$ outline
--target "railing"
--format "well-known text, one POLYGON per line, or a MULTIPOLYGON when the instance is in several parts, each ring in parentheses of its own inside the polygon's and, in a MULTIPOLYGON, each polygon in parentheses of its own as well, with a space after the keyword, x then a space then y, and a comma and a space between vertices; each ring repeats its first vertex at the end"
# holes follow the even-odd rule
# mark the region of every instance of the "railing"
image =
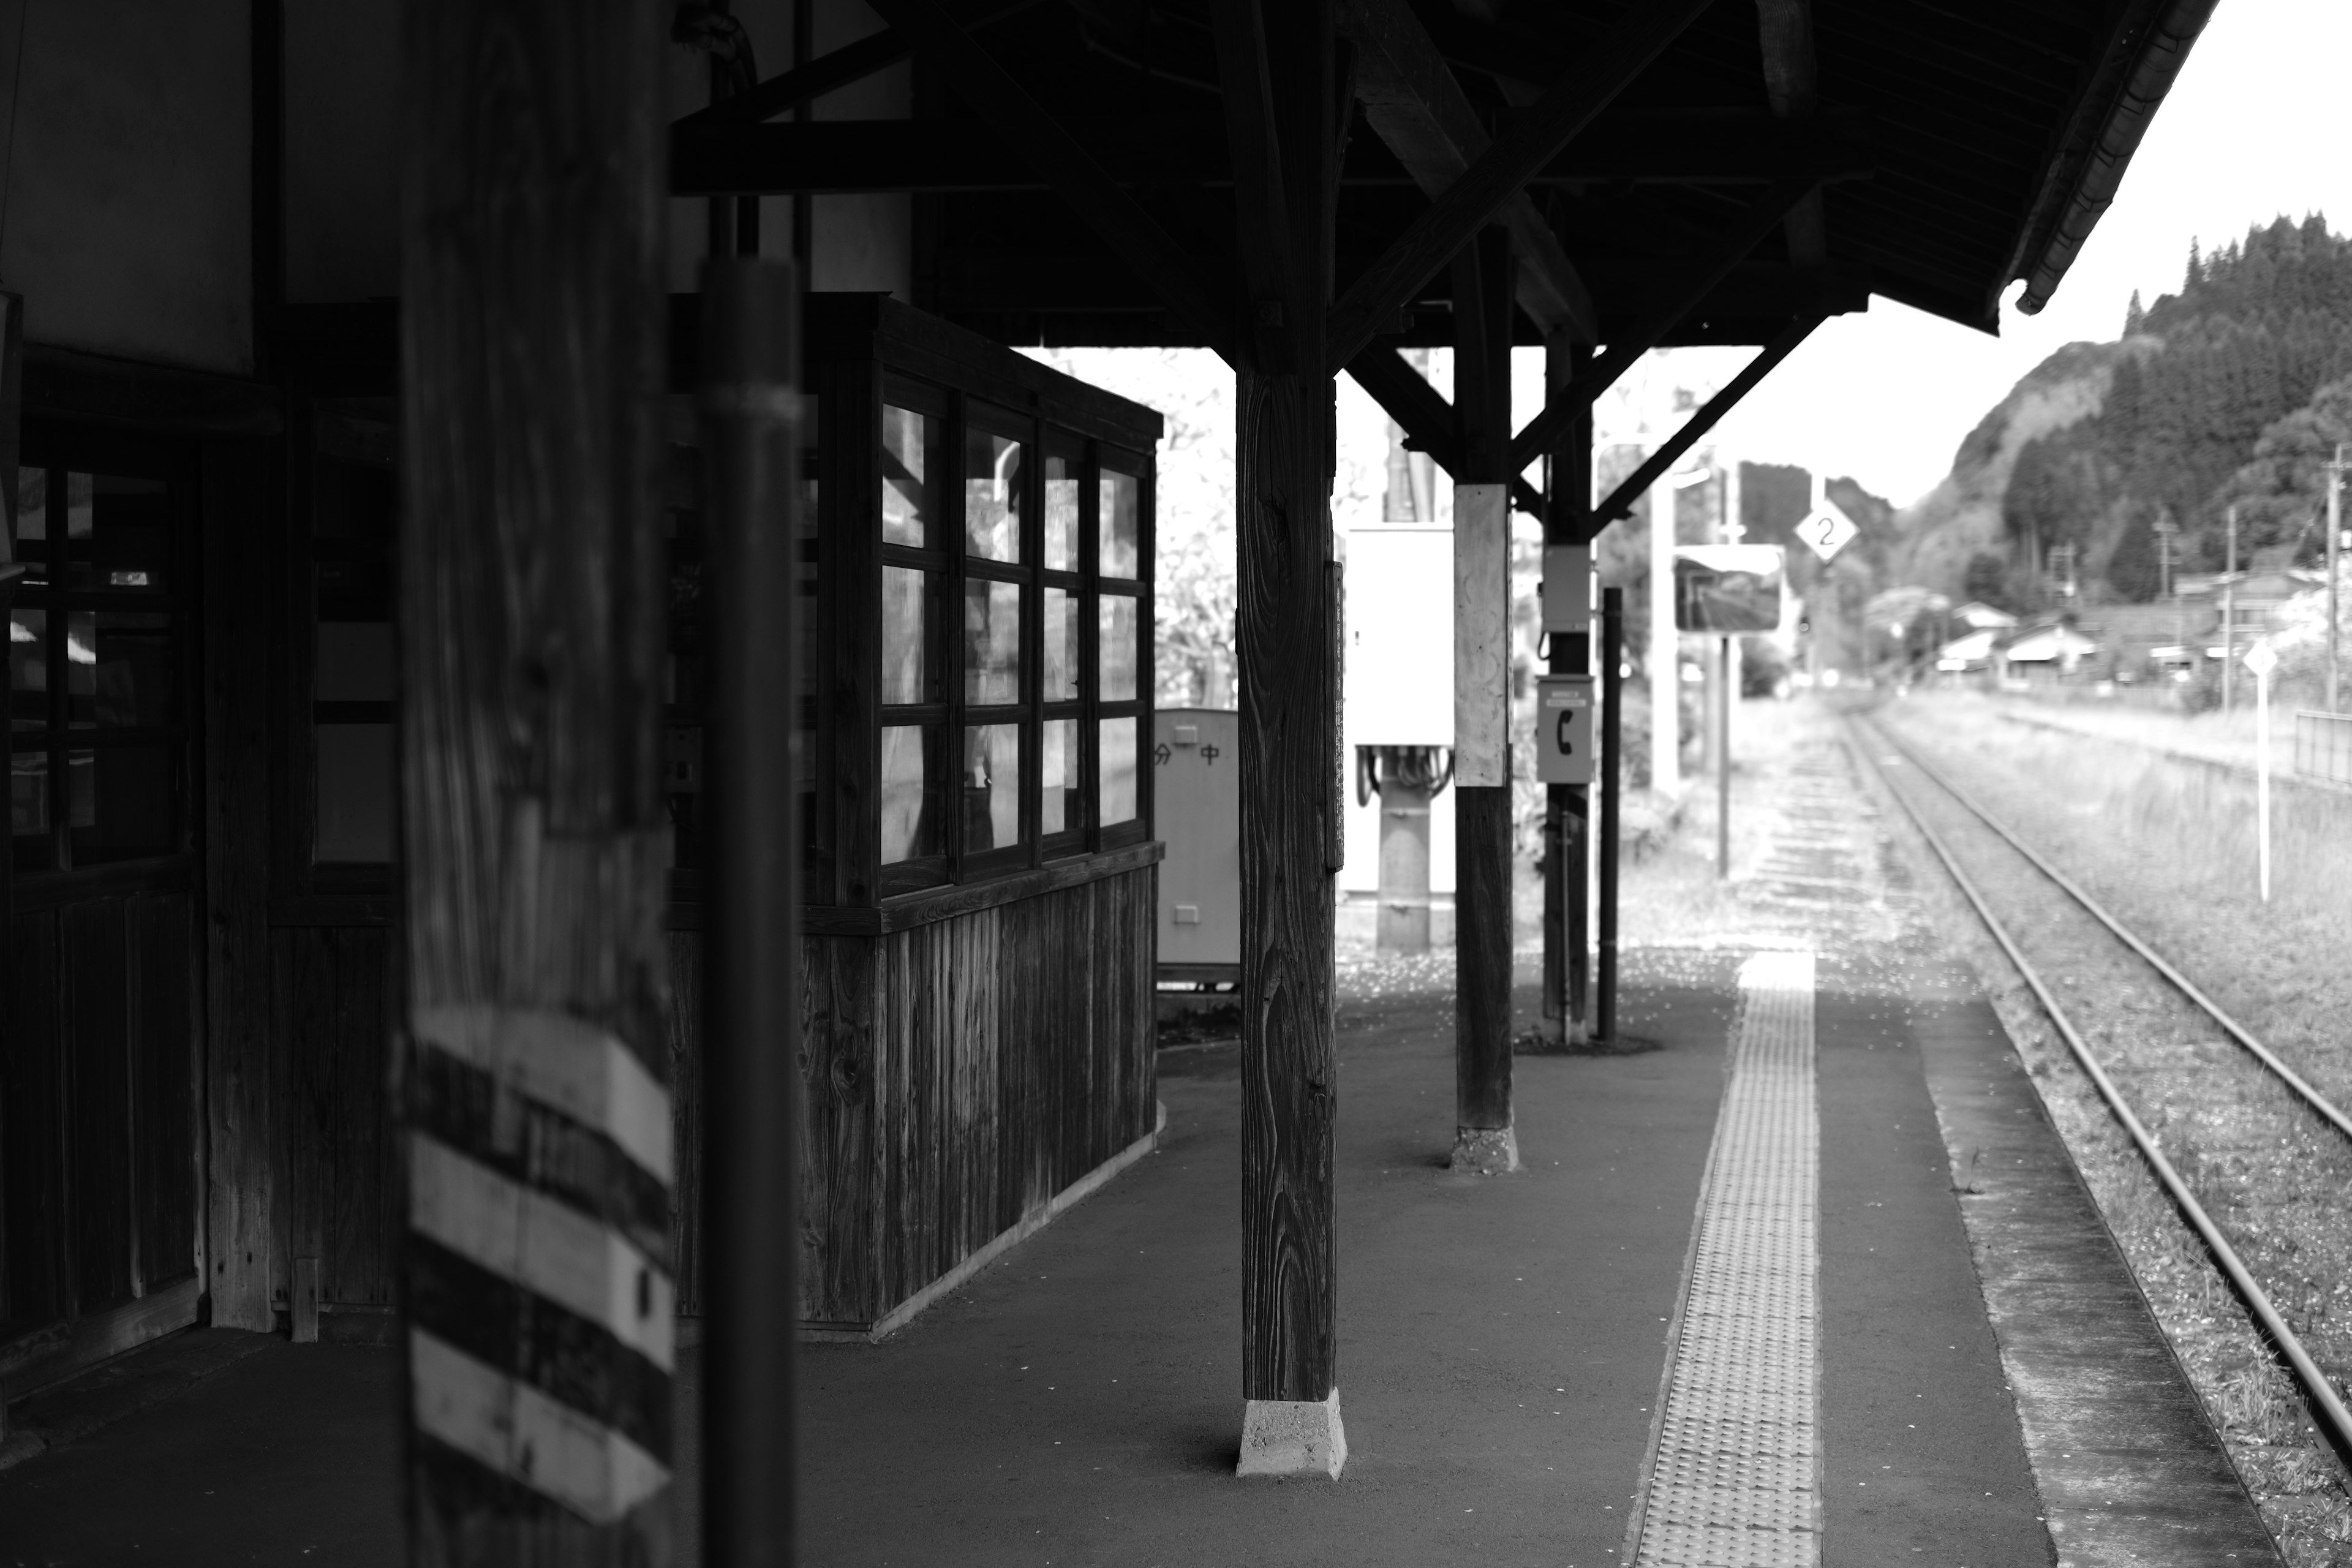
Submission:
POLYGON ((2352 785, 2352 715, 2302 710, 2295 713, 2294 766, 2298 774, 2352 785))

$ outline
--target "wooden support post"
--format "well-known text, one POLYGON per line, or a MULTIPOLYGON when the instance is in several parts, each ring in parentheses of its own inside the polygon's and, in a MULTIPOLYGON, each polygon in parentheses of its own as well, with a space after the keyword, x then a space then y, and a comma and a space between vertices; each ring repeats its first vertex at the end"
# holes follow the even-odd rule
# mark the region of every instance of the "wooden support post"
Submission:
POLYGON ((1509 355, 1515 270, 1508 232, 1490 227, 1454 262, 1457 393, 1467 482, 1457 486, 1454 513, 1454 593, 1457 1134, 1451 1160, 1453 1169, 1492 1174, 1519 1168, 1512 1107, 1512 789, 1509 723, 1509 355))
MULTIPOLYGON (((1544 927, 1543 1012, 1546 1038, 1554 1045, 1581 1042, 1588 1029, 1589 868, 1591 790, 1591 785, 1547 785, 1544 927)), ((1551 452, 1544 530, 1545 547, 1590 544, 1591 537, 1591 420, 1589 408, 1564 426, 1562 438, 1551 452)), ((1556 333, 1546 345, 1547 399, 1560 395, 1588 355, 1582 347, 1556 333)), ((1589 635, 1554 633, 1549 641, 1547 668, 1551 674, 1591 674, 1591 640, 1589 635)), ((1547 573, 1546 595, 1570 593, 1585 604, 1591 583, 1551 583, 1547 573)))
POLYGON ((707 1111, 702 1186, 708 1316, 702 1394, 703 1561, 712 1568, 770 1568, 793 1563, 795 1409, 793 1318, 799 1314, 799 940, 795 926, 800 900, 793 755, 800 738, 793 653, 797 609, 795 499, 800 484, 796 273, 789 263, 713 259, 703 268, 703 515, 713 569, 707 584, 715 643, 712 713, 714 837, 721 851, 712 858, 703 1078, 707 1111))
POLYGON ((1264 48, 1266 79, 1283 83, 1262 122, 1268 145, 1235 144, 1234 156, 1280 159, 1282 212, 1253 203, 1241 220, 1265 224, 1282 247, 1286 300, 1260 302, 1237 359, 1236 482, 1242 804, 1242 1080, 1244 1416, 1241 1475, 1340 1474, 1347 1452, 1337 1393, 1337 1273, 1333 1162, 1337 1090, 1334 1044, 1334 876, 1340 848, 1339 581, 1330 522, 1336 405, 1325 324, 1331 284, 1333 199, 1343 121, 1335 79, 1331 0, 1299 0, 1272 7, 1248 0, 1215 9, 1220 28, 1241 26, 1246 37, 1220 40, 1221 59, 1264 48))
POLYGON ((625 0, 410 0, 404 27, 403 523, 400 539, 405 1017, 395 1042, 407 1236, 404 1251, 404 1452, 413 1563, 658 1563, 669 1561, 674 1325, 666 950, 659 925, 667 872, 660 776, 665 578, 656 519, 664 331, 659 138, 664 15, 625 0))

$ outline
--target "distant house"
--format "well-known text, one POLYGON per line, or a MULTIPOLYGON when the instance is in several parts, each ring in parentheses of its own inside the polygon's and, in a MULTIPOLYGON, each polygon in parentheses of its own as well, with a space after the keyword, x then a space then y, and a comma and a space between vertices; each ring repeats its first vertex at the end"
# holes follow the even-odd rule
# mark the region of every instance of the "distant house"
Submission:
POLYGON ((2018 616, 1979 601, 1971 600, 1954 607, 1950 613, 1953 620, 1969 628, 1971 632, 2005 630, 2020 624, 2018 616))
POLYGON ((2071 674, 2083 660, 2099 652, 2099 642, 2076 628, 2054 622, 2024 627, 2012 633, 2006 640, 1996 640, 1991 650, 1992 666, 1998 679, 2004 685, 2020 680, 2033 684, 2051 683, 2071 674))
POLYGON ((1968 674, 1989 669, 2000 629, 1993 627, 1973 631, 1944 644, 1938 651, 1936 668, 1939 673, 1968 674))

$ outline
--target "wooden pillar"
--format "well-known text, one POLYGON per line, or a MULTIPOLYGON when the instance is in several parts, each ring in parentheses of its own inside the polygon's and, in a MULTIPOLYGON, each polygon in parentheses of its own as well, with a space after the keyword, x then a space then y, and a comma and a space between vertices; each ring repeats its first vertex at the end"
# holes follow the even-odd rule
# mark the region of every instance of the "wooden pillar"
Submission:
POLYGON ((1454 510, 1456 980, 1457 1136, 1450 1163, 1455 1170, 1496 1174, 1519 1168, 1512 1107, 1512 794, 1509 734, 1509 354, 1515 289, 1509 236, 1490 227, 1454 262, 1456 342, 1456 405, 1462 424, 1463 472, 1454 510))
POLYGON ((672 1158, 666 1031, 667 961, 658 925, 667 867, 659 779, 665 574, 656 521, 664 290, 660 127, 665 15, 627 0, 413 0, 404 9, 402 591, 400 600, 405 993, 396 1049, 408 1235, 404 1249, 404 1465, 414 1563, 661 1563, 669 1561, 674 1296, 669 1253, 672 1158))
POLYGON ((1242 846, 1244 1317, 1242 1474, 1339 1474, 1347 1453, 1337 1390, 1337 1282, 1333 1162, 1337 1089, 1334 1046, 1334 876, 1341 854, 1340 583, 1328 509, 1335 468, 1335 395, 1324 331, 1331 293, 1331 218, 1342 118, 1335 88, 1330 0, 1265 6, 1238 0, 1220 15, 1221 47, 1257 54, 1255 71, 1227 69, 1229 84, 1259 73, 1268 90, 1255 98, 1278 144, 1278 189, 1244 208, 1242 237, 1262 290, 1278 277, 1282 293, 1258 297, 1237 377, 1236 474, 1242 846))
MULTIPOLYGON (((1590 859, 1591 840, 1591 786, 1555 784, 1547 786, 1544 926, 1543 1012, 1545 1037, 1552 1045, 1582 1041, 1589 1030, 1590 859)), ((1591 416, 1589 404, 1565 423, 1551 453, 1544 528, 1545 547, 1590 545, 1592 539, 1591 416)), ((1563 334, 1555 334, 1546 344, 1547 400, 1563 397, 1589 353, 1563 334)), ((1591 635, 1552 635, 1549 646, 1548 670, 1554 675, 1592 674, 1591 635)), ((1590 581, 1552 584, 1547 569, 1546 594, 1571 593, 1580 605, 1591 591, 1590 581)))

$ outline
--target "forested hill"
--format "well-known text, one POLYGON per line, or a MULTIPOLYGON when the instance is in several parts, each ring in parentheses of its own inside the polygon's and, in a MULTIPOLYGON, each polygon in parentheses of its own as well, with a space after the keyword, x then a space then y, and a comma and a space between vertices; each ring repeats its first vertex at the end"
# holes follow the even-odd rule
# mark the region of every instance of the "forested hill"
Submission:
POLYGON ((2175 562, 2190 572, 2222 564, 2226 508, 2238 504, 2242 560, 2308 563, 2323 549, 2324 463, 2337 441, 2352 441, 2352 244, 2315 216, 2297 225, 2284 217, 2208 257, 2191 249, 2181 290, 2144 308, 2135 295, 2118 342, 2069 344, 2027 375, 1961 444, 1949 477, 1899 519, 1896 578, 2026 611, 2045 606, 2070 545, 2085 598, 2147 599, 2159 592, 2158 534, 2176 529, 2175 562))

